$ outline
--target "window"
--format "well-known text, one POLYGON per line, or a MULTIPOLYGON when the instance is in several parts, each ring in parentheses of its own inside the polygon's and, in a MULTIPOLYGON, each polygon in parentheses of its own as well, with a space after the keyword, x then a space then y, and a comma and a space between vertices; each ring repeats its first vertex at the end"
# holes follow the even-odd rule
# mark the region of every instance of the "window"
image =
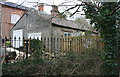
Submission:
POLYGON ((11 14, 11 23, 14 24, 20 19, 20 16, 19 15, 11 14))
POLYGON ((34 39, 38 39, 41 40, 41 33, 29 33, 28 36, 28 38, 34 39))
POLYGON ((72 33, 70 32, 64 32, 64 36, 67 37, 72 35, 72 33))

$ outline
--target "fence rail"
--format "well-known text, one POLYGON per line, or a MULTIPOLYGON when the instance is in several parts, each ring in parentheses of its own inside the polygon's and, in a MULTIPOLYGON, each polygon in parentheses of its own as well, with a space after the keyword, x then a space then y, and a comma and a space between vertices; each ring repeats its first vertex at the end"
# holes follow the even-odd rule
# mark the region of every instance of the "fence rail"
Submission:
POLYGON ((96 48, 100 47, 100 43, 98 38, 97 37, 91 38, 87 38, 81 37, 83 38, 42 38, 41 40, 44 45, 44 50, 46 51, 57 52, 61 52, 64 51, 62 52, 68 51, 83 52, 86 50, 84 49, 92 48, 96 48))
MULTIPOLYGON (((91 37, 87 38, 85 37, 82 37, 78 38, 44 38, 38 39, 43 45, 43 51, 58 53, 59 52, 65 52, 69 51, 76 52, 82 52, 86 51, 86 49, 94 48, 98 48, 102 47, 102 45, 99 41, 99 37, 91 37)), ((5 55, 7 50, 6 49, 7 48, 11 48, 9 52, 12 52, 11 49, 12 51, 12 48, 17 51, 18 49, 19 53, 19 57, 22 52, 27 55, 25 55, 23 56, 22 54, 23 59, 27 59, 29 57, 28 53, 29 54, 33 53, 31 49, 30 43, 32 39, 31 38, 29 39, 20 38, 20 37, 18 38, 16 37, 12 39, 10 37, 9 39, 5 38, 3 42, 3 45, 5 48, 5 55)))

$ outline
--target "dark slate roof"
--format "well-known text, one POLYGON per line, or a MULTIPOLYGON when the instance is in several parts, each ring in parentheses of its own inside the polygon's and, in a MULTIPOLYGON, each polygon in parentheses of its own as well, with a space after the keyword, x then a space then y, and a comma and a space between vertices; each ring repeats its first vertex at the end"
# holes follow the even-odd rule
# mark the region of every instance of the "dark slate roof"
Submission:
POLYGON ((88 30, 88 29, 84 27, 83 26, 83 29, 81 25, 76 23, 73 21, 61 18, 55 17, 50 16, 52 15, 48 15, 38 12, 37 12, 39 16, 45 19, 51 20, 50 21, 54 24, 55 24, 59 26, 67 27, 77 29, 81 29, 88 30))
POLYGON ((4 5, 9 6, 15 8, 22 9, 23 10, 27 10, 31 8, 23 6, 22 6, 18 4, 10 2, 4 1, 5 2, 0 2, 1 5, 4 5))
POLYGON ((79 29, 79 25, 76 23, 72 21, 60 18, 53 18, 52 21, 52 23, 57 24, 62 26, 67 27, 78 29, 79 29))

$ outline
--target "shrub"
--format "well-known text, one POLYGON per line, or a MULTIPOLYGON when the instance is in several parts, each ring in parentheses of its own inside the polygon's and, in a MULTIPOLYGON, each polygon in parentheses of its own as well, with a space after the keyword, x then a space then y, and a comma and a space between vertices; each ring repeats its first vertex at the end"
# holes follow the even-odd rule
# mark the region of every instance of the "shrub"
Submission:
POLYGON ((33 57, 37 58, 41 56, 42 54, 43 45, 42 45, 41 41, 36 39, 32 39, 31 41, 30 39, 30 47, 33 51, 34 49, 33 57))
MULTIPOLYGON (((30 76, 35 75, 40 75, 45 76, 56 75, 54 76, 59 75, 97 75, 101 74, 99 72, 99 68, 102 62, 101 61, 98 56, 100 56, 97 54, 101 52, 97 52, 97 51, 92 49, 92 50, 87 51, 82 53, 78 52, 65 52, 66 55, 62 56, 61 56, 58 58, 51 59, 47 59, 40 57, 33 57, 33 59, 24 60, 16 63, 14 64, 7 64, 3 65, 3 75, 16 75, 21 77, 23 76, 32 75, 30 76)), ((42 48, 42 46, 41 42, 37 40, 33 40, 31 43, 31 45, 34 43, 40 43, 36 45, 41 45, 42 48), (36 42, 33 42, 34 41, 36 42)), ((38 50, 40 50, 43 49, 38 47, 38 49, 36 48, 33 45, 33 49, 34 47, 36 51, 34 54, 42 52, 38 50), (37 52, 38 51, 40 52, 37 52)))
POLYGON ((11 42, 10 44, 10 41, 7 41, 5 42, 6 46, 10 46, 11 42))

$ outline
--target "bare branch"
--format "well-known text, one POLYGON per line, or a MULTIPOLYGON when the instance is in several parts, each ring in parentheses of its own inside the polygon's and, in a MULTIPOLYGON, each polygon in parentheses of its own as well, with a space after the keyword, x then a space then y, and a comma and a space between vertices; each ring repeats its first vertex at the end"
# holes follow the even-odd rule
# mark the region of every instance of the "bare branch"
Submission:
POLYGON ((78 7, 77 10, 73 14, 70 15, 70 17, 73 16, 76 12, 79 12, 78 10, 79 10, 80 6, 89 5, 95 7, 95 8, 99 9, 99 7, 96 6, 97 6, 87 2, 82 2, 82 4, 79 5, 77 4, 76 5, 66 10, 62 13, 61 14, 64 14, 67 11, 74 9, 74 8, 78 7), (85 3, 83 4, 83 3, 85 3), (78 7, 79 6, 79 7, 78 7))
POLYGON ((20 1, 18 0, 17 0, 16 4, 17 3, 20 1))
POLYGON ((25 0, 22 2, 22 3, 17 6, 17 7, 22 5, 27 1, 25 0))
POLYGON ((27 1, 25 0, 19 5, 19 6, 25 3, 27 1))
MULTIPOLYGON (((81 7, 79 6, 84 6, 81 4, 79 5, 76 5, 68 9, 61 13, 62 14, 63 14, 67 11, 71 10, 77 7, 77 6, 81 7)), ((78 11, 78 10, 77 9, 77 11, 78 11)))
POLYGON ((118 10, 120 10, 120 6, 116 7, 110 14, 107 15, 110 16, 118 10))
POLYGON ((78 11, 80 7, 79 5, 77 9, 72 15, 71 13, 70 17, 73 16, 76 12, 80 12, 78 11))
POLYGON ((67 3, 71 3, 70 2, 77 4, 74 2, 75 0, 71 1, 67 1, 60 4, 57 6, 61 6, 67 3))
POLYGON ((100 8, 95 5, 90 4, 92 3, 85 2, 81 2, 85 4, 85 5, 89 5, 94 7, 98 9, 100 8))
POLYGON ((63 14, 67 11, 68 11, 77 7, 77 6, 78 5, 74 6, 68 9, 61 13, 62 14, 63 14))

